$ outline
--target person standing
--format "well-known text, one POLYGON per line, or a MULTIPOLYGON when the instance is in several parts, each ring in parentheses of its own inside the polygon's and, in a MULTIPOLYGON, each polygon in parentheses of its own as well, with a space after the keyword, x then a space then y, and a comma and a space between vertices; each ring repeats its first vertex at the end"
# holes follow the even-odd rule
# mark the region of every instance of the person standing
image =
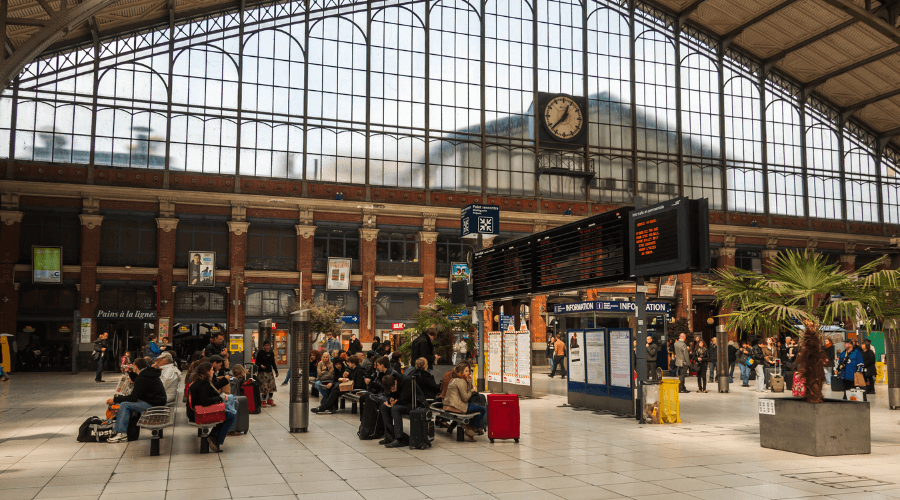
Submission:
POLYGON ((428 371, 432 370, 435 364, 441 357, 434 354, 434 346, 433 342, 437 335, 437 331, 434 327, 429 327, 418 337, 414 340, 411 346, 411 351, 410 360, 416 360, 423 357, 428 361, 428 371))
POLYGON ((740 371, 740 376, 742 383, 742 387, 749 387, 749 380, 751 369, 747 364, 747 360, 752 358, 751 349, 748 342, 745 339, 741 344, 741 348, 736 350, 735 358, 740 371))
POLYGON ((355 334, 351 334, 349 346, 347 352, 350 357, 357 354, 362 353, 362 346, 359 340, 355 334))
POLYGON ((275 378, 278 374, 275 357, 271 349, 271 343, 268 341, 264 341, 262 350, 257 352, 256 359, 256 363, 259 373, 261 407, 276 406, 273 398, 274 394, 277 390, 275 378))
POLYGON ((458 360, 463 361, 467 358, 468 346, 465 338, 460 338, 456 344, 454 348, 453 358, 453 362, 454 366, 456 365, 458 360))
POLYGON ((342 347, 340 339, 334 334, 328 334, 328 339, 326 343, 326 351, 333 355, 334 351, 341 351, 342 347))
POLYGON ((734 382, 733 377, 733 373, 735 366, 737 354, 737 348, 734 341, 729 341, 727 350, 728 364, 729 382, 730 384, 734 382))
POLYGON ((98 339, 94 342, 92 356, 96 363, 96 372, 95 381, 99 383, 104 382, 102 375, 104 365, 104 361, 107 354, 107 350, 109 346, 108 337, 109 336, 108 332, 104 332, 99 335, 98 339))
POLYGON ((835 347, 831 339, 826 338, 824 344, 824 350, 825 354, 824 367, 826 382, 826 384, 830 387, 835 364, 835 347))
POLYGON ((754 360, 754 364, 756 376, 756 381, 755 388, 756 392, 766 392, 765 373, 764 364, 765 366, 765 354, 758 338, 756 339, 751 350, 751 356, 754 360))
POLYGON ((647 342, 647 380, 655 380, 657 368, 657 356, 659 349, 659 345, 654 340, 653 335, 647 335, 647 342))
POLYGON ((702 393, 706 393, 706 371, 707 367, 710 362, 710 350, 706 347, 706 343, 701 339, 698 343, 693 353, 694 360, 698 367, 697 371, 698 387, 698 392, 702 393))
POLYGON ((564 341, 557 339, 554 344, 553 368, 549 376, 553 378, 557 369, 560 369, 562 378, 565 379, 567 374, 566 367, 561 363, 564 363, 566 356, 566 346, 564 341))
POLYGON ((764 358, 764 387, 768 387, 771 377, 774 372, 775 363, 776 359, 779 359, 778 352, 779 351, 775 343, 775 339, 769 336, 766 340, 765 346, 761 347, 764 358))
POLYGON ((860 366, 864 364, 862 353, 854 345, 852 341, 848 340, 844 343, 845 350, 841 352, 835 374, 843 380, 844 395, 843 399, 847 399, 846 392, 855 387, 854 376, 860 366))
POLYGON ((546 356, 549 362, 551 368, 551 372, 553 371, 554 363, 553 358, 556 339, 552 334, 547 341, 546 356))
POLYGON ((718 355, 718 348, 717 337, 713 336, 710 341, 708 349, 708 354, 709 382, 714 382, 717 374, 716 371, 717 367, 718 355))
POLYGON ((674 344, 673 349, 674 350, 675 362, 678 371, 679 381, 679 393, 689 393, 685 386, 685 379, 690 368, 690 352, 686 340, 686 334, 682 333, 674 344))
POLYGON ((877 374, 877 358, 869 340, 866 340, 861 343, 864 368, 864 375, 866 383, 866 394, 875 394, 875 389, 874 385, 877 374))

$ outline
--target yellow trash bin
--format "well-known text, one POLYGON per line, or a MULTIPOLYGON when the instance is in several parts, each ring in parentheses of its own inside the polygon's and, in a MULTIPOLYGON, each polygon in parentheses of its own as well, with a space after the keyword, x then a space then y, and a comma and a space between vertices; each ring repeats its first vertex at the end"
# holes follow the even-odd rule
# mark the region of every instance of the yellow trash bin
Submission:
POLYGON ((881 362, 876 362, 877 373, 876 378, 876 383, 882 384, 886 382, 886 368, 885 363, 881 362))
POLYGON ((681 423, 679 412, 679 378, 664 377, 659 385, 659 423, 681 423))

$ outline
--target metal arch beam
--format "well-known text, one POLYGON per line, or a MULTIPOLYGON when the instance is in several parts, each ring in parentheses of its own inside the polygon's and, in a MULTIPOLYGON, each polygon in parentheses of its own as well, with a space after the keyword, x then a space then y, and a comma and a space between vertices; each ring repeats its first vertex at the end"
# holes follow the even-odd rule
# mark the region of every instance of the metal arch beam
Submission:
POLYGON ((887 99, 900 95, 900 87, 895 89, 872 97, 847 106, 841 110, 842 115, 848 116, 870 105, 878 102, 887 99))
POLYGON ((74 7, 57 11, 49 12, 50 18, 45 26, 33 35, 24 43, 20 46, 15 48, 14 52, 0 63, 0 81, 3 89, 7 88, 12 80, 20 73, 24 66, 33 61, 45 49, 53 43, 67 34, 71 29, 84 22, 104 8, 116 2, 116 0, 86 0, 74 7))
POLYGON ((773 15, 785 8, 791 6, 799 0, 787 0, 761 13, 755 17, 749 20, 722 36, 722 41, 727 45, 731 43, 734 39, 747 29, 773 15))
POLYGON ((865 24, 873 29, 880 34, 900 45, 900 31, 897 27, 890 24, 880 17, 853 3, 852 0, 821 0, 824 2, 865 24))
POLYGON ((828 80, 859 68, 889 56, 900 53, 900 44, 897 46, 889 49, 852 64, 848 65, 809 81, 803 84, 804 90, 808 93, 813 89, 824 83, 828 80))
POLYGON ((835 26, 803 40, 794 45, 780 51, 767 58, 762 61, 763 66, 770 69, 779 61, 791 53, 806 47, 855 24, 859 21, 854 17, 835 26))

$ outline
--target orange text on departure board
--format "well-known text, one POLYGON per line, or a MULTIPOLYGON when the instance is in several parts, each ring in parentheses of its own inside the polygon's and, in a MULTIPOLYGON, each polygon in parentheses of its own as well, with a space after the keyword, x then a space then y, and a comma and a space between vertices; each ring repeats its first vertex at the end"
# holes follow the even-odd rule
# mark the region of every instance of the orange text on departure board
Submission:
POLYGON ((643 256, 652 254, 656 251, 659 237, 659 228, 656 218, 640 222, 636 224, 637 229, 635 235, 637 250, 638 254, 643 256))

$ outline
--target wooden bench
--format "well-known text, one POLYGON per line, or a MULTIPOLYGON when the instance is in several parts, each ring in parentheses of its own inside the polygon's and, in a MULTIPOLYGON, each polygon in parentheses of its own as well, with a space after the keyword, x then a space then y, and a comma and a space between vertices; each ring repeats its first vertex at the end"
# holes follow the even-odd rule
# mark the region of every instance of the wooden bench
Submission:
POLYGON ((163 436, 163 429, 170 426, 174 425, 174 420, 175 410, 174 406, 160 406, 149 408, 143 412, 137 424, 141 428, 151 430, 151 441, 150 456, 160 456, 159 443, 163 436))
POLYGON ((442 403, 432 403, 430 407, 434 414, 435 418, 443 418, 462 425, 457 425, 457 436, 456 441, 461 442, 465 441, 465 431, 463 426, 471 424, 474 419, 478 417, 480 413, 464 414, 447 411, 442 408, 442 403))

